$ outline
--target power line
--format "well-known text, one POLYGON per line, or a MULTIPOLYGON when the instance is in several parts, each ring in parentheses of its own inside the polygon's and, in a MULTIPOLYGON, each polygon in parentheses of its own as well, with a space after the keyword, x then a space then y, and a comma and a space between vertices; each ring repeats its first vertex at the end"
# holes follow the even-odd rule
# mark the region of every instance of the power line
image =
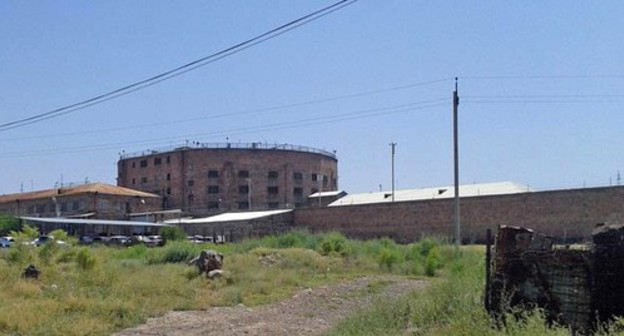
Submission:
POLYGON ((492 98, 493 99, 519 98, 623 98, 624 94, 529 94, 527 95, 486 95, 466 96, 463 98, 474 98, 479 99, 483 98, 488 99, 492 98))
POLYGON ((458 77, 463 80, 465 79, 488 80, 531 80, 554 79, 624 79, 624 74, 590 74, 588 75, 498 75, 464 76, 458 77))
POLYGON ((443 78, 439 79, 418 82, 378 89, 358 92, 329 97, 310 100, 288 104, 241 111, 217 114, 213 115, 162 122, 139 125, 90 130, 85 131, 61 133, 57 134, 32 136, 19 138, 13 137, 2 140, 4 141, 15 141, 33 139, 91 134, 95 132, 109 132, 164 126, 201 121, 202 120, 213 120, 217 118, 255 114, 311 105, 324 103, 360 97, 385 93, 409 89, 429 85, 451 81, 453 78, 443 78))
POLYGON ((8 130, 28 125, 61 116, 70 113, 123 96, 181 75, 198 68, 215 62, 221 59, 240 52, 256 45, 277 37, 301 26, 319 19, 352 4, 358 0, 342 0, 333 4, 277 27, 259 35, 230 47, 183 65, 140 81, 119 88, 76 103, 25 118, 2 124, 0 124, 0 131, 8 130))
POLYGON ((426 109, 447 105, 448 98, 434 99, 387 107, 369 109, 350 112, 338 115, 302 119, 298 120, 280 122, 257 126, 252 126, 214 132, 208 132, 184 135, 163 139, 162 137, 138 141, 118 142, 114 143, 96 144, 59 149, 44 149, 36 151, 24 152, 25 151, 0 154, 0 158, 31 157, 58 154, 80 153, 98 151, 104 149, 117 149, 123 146, 146 146, 151 145, 166 144, 177 141, 209 137, 220 137, 224 135, 239 135, 303 127, 359 119, 375 117, 426 109))

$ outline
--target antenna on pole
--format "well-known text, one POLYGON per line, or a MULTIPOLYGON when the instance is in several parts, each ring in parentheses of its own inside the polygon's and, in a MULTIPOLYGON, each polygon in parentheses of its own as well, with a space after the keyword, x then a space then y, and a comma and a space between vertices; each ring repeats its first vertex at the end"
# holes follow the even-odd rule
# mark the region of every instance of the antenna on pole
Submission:
POLYGON ((458 131, 458 107, 459 103, 458 88, 458 78, 455 76, 455 89, 453 93, 453 136, 454 158, 454 218, 455 240, 456 248, 461 244, 460 213, 459 184, 459 154, 458 131))

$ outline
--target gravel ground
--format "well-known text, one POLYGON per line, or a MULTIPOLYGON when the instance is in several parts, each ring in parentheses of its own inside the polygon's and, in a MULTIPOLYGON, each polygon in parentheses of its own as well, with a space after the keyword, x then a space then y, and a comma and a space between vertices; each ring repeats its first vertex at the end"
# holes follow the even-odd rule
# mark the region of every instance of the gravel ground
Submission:
POLYGON ((369 306, 379 297, 397 298, 415 290, 422 289, 427 282, 392 276, 362 277, 352 281, 300 291, 289 299, 269 305, 251 308, 241 305, 234 307, 216 307, 201 311, 170 312, 161 317, 148 319, 146 324, 117 333, 118 336, 139 335, 273 335, 277 336, 296 335, 321 335, 329 331, 334 326, 358 310, 369 306))

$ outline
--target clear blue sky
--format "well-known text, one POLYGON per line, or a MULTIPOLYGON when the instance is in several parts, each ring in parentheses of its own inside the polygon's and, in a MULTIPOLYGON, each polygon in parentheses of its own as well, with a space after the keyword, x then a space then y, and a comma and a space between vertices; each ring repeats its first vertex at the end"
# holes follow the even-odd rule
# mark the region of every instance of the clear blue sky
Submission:
MULTIPOLYGON (((460 100, 461 183, 515 181, 541 190, 615 184, 618 170, 624 174, 624 113, 624 30, 622 25, 623 1, 455 1, 361 0, 350 6, 260 45, 155 86, 58 118, 0 133, 0 168, 3 173, 0 194, 54 187, 54 183, 90 180, 115 184, 117 153, 156 148, 189 141, 290 143, 338 151, 340 188, 353 193, 390 189, 390 142, 397 142, 396 169, 397 189, 452 185, 452 84, 451 77, 459 76, 460 100), (441 79, 445 80, 408 88, 369 93, 441 79), (317 102, 290 108, 268 109, 311 101, 317 102), (292 121, 291 127, 269 126, 292 121)), ((230 46, 334 2, 330 1, 62 1, 9 1, 0 1, 0 124, 58 108, 137 81, 210 54, 230 46)))

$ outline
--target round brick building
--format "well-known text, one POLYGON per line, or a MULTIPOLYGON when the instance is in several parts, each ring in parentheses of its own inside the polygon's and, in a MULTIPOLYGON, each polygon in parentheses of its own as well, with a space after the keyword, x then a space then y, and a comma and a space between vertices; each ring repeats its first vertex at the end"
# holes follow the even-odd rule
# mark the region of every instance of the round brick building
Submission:
POLYGON ((163 197, 163 209, 180 209, 191 214, 199 215, 238 210, 256 210, 290 208, 300 207, 306 205, 308 196, 319 191, 337 190, 337 159, 335 154, 322 150, 306 147, 283 144, 273 145, 258 143, 224 143, 214 144, 195 143, 185 146, 127 154, 123 152, 118 163, 118 172, 117 185, 157 194, 163 197))

